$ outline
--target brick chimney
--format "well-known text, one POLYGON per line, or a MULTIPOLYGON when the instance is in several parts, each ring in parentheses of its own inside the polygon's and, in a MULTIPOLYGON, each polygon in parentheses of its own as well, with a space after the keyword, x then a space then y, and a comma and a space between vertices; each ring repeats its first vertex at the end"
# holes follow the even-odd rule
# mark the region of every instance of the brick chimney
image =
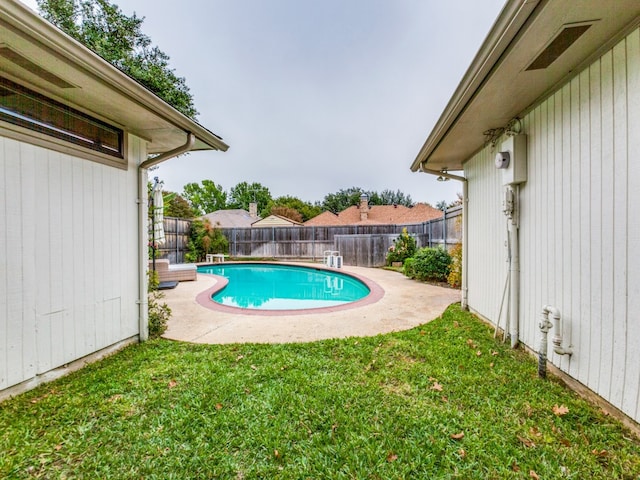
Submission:
POLYGON ((249 214, 251 218, 257 218, 257 203, 255 202, 251 202, 249 205, 249 214))
POLYGON ((368 195, 364 193, 360 195, 360 204, 359 208, 360 210, 360 221, 364 221, 368 219, 369 208, 368 201, 368 195))

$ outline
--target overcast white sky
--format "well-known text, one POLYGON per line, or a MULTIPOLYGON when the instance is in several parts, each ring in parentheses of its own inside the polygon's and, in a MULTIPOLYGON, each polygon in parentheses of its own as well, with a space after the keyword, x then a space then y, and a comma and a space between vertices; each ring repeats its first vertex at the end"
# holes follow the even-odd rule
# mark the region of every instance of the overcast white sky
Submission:
MULTIPOLYGON (((155 0, 115 0, 125 14, 145 17, 143 30, 171 59, 170 64, 191 89, 202 125, 224 138, 231 148, 226 152, 198 152, 168 161, 153 173, 165 181, 165 189, 180 192, 186 183, 212 179, 227 191, 241 181, 258 182, 269 188, 273 196, 292 195, 307 201, 321 201, 326 194, 354 186, 369 190, 400 189, 414 200, 435 204, 441 200, 453 201, 462 189, 458 181, 438 182, 430 175, 411 172, 409 168, 503 6, 505 0, 183 0, 179 2, 159 2, 155 0)), ((36 11, 35 0, 22 0, 36 11)))

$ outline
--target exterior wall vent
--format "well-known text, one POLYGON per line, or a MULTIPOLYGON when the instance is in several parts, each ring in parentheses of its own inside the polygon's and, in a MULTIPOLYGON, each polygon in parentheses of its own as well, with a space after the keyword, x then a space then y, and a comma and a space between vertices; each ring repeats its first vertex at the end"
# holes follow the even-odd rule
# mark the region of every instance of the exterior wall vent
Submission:
POLYGON ((46 70, 14 50, 5 45, 0 45, 0 56, 46 81, 60 88, 66 89, 69 88, 74 88, 76 87, 54 74, 46 70))
POLYGON ((526 69, 527 71, 545 69, 555 61, 563 53, 582 35, 590 28, 594 22, 586 23, 566 25, 558 34, 526 69))

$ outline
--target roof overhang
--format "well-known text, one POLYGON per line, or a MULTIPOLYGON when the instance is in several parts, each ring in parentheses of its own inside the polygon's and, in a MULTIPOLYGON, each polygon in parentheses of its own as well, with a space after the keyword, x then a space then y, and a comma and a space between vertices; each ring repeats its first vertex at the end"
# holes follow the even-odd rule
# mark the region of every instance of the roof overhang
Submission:
MULTIPOLYGON (((640 3, 636 0, 618 0, 614 1, 590 0, 578 2, 574 0, 509 0, 504 7, 453 95, 411 166, 413 172, 422 168, 439 171, 462 170, 462 165, 487 143, 485 132, 506 127, 511 120, 522 115, 612 46, 640 23, 640 3), (561 47, 556 58, 544 68, 531 69, 534 60, 542 58, 558 45, 567 28, 584 27, 573 30, 580 33, 569 46, 561 47)), ((546 63, 539 60, 537 65, 546 63)))
POLYGON ((187 132, 196 136, 192 150, 227 150, 228 146, 220 137, 181 113, 144 87, 25 6, 15 0, 4 0, 0 5, 0 47, 4 53, 0 58, 0 71, 10 79, 29 87, 47 96, 119 127, 147 141, 149 154, 158 154, 173 150, 184 144, 187 132))

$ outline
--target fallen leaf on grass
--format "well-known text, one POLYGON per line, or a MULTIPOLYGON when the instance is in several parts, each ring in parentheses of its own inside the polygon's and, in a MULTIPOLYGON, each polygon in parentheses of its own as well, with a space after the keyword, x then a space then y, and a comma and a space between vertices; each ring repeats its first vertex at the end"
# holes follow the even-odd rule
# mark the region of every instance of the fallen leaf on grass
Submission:
POLYGON ((481 356, 482 354, 482 353, 479 349, 476 353, 477 356, 481 356))
POLYGON ((607 450, 601 450, 594 449, 591 453, 598 457, 606 457, 608 454, 607 450))
POLYGON ((465 450, 463 449, 459 449, 458 454, 459 454, 461 458, 465 458, 466 456, 467 455, 465 450))
POLYGON ((499 355, 499 352, 495 351, 492 351, 491 354, 492 356, 496 356, 499 355))
POLYGON ((440 384, 436 381, 432 386, 431 389, 438 391, 442 391, 443 389, 442 385, 440 384))
POLYGON ((466 344, 467 342, 467 345, 474 349, 478 347, 472 339, 467 339, 466 344))
POLYGON ((168 386, 169 389, 175 388, 178 384, 176 380, 173 379, 169 381, 168 386))
POLYGON ((535 471, 531 470, 529 473, 529 477, 535 479, 535 480, 539 480, 539 477, 535 471))
POLYGON ((220 403, 218 403, 215 405, 215 409, 217 410, 221 410, 223 407, 224 406, 220 403))
POLYGON ((518 436, 517 435, 518 440, 525 445, 525 446, 530 448, 535 447, 535 443, 531 440, 524 437, 518 436))
POLYGON ((537 437, 541 437, 542 435, 542 434, 538 429, 538 428, 534 426, 529 429, 529 433, 533 436, 537 437))
POLYGON ((511 465, 511 467, 512 471, 516 472, 520 471, 520 468, 518 464, 514 461, 511 465))
POLYGON ((560 438, 562 439, 559 439, 559 443, 566 447, 571 447, 571 442, 568 440, 564 438, 560 438))
POLYGON ((59 444, 54 447, 54 448, 56 451, 60 451, 63 447, 62 444, 59 444))
POLYGON ((450 437, 451 438, 455 440, 459 440, 463 438, 464 436, 464 432, 462 432, 455 434, 451 434, 450 437))
POLYGON ((281 456, 280 452, 276 449, 274 451, 274 456, 276 459, 280 459, 281 457, 281 456))
POLYGON ((567 407, 563 405, 558 406, 557 404, 553 406, 552 410, 554 414, 558 416, 562 416, 568 413, 569 411, 568 407, 567 407))
POLYGON ((237 362, 243 359, 244 357, 245 356, 241 354, 237 356, 236 361, 237 362))
POLYGON ((387 462, 392 462, 398 459, 398 456, 395 454, 391 453, 386 457, 387 462))
POLYGON ((251 369, 255 371, 256 369, 257 371, 257 367, 256 366, 252 364, 250 367, 251 369))

